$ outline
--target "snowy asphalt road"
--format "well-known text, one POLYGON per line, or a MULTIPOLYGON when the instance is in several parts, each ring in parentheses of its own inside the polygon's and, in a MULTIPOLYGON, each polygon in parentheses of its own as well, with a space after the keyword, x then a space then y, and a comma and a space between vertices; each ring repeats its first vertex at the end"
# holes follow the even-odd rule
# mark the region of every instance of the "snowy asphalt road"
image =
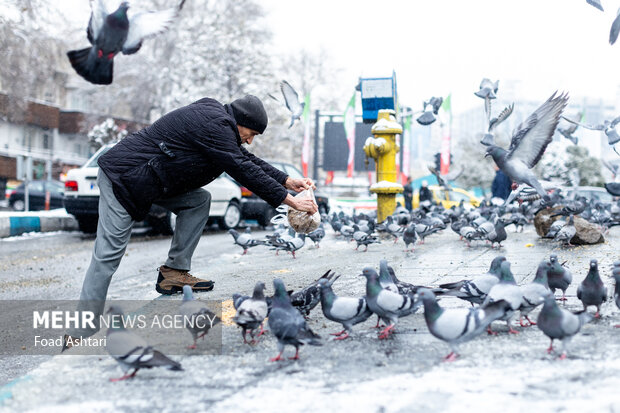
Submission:
MULTIPOLYGON (((603 318, 586 326, 572 342, 570 358, 562 362, 545 353, 549 341, 536 327, 520 329, 520 335, 508 336, 504 322, 493 327, 503 333, 496 337, 484 335, 461 347, 462 357, 454 363, 441 363, 449 347, 429 334, 421 312, 400 320, 395 337, 386 341, 377 341, 373 318, 355 328, 355 337, 344 342, 332 342, 328 335, 340 327, 325 319, 318 307, 311 316, 310 327, 323 336, 323 347, 302 347, 300 361, 268 362, 277 353, 274 338, 268 334, 257 346, 242 345, 240 330, 233 326, 223 327, 223 354, 214 356, 177 356, 186 372, 178 373, 159 369, 140 371, 134 380, 111 384, 107 379, 121 375, 115 361, 106 356, 5 357, 1 360, 3 384, 19 375, 18 379, 0 388, 0 411, 197 411, 209 409, 216 411, 271 411, 286 406, 289 411, 355 410, 360 412, 429 410, 450 411, 498 409, 505 411, 620 411, 620 399, 616 396, 620 383, 620 331, 612 327, 620 321, 620 312, 610 301, 602 307, 603 318)), ((403 281, 434 286, 484 272, 497 252, 482 244, 467 249, 450 230, 430 237, 412 253, 403 253, 403 242, 371 245, 367 253, 355 251, 354 246, 334 237, 330 229, 320 248, 305 246, 295 259, 258 246, 242 257, 227 233, 205 233, 196 252, 193 265, 195 275, 215 279, 217 289, 200 297, 227 301, 233 292, 250 293, 255 282, 262 279, 271 294, 273 278, 281 277, 289 288, 298 289, 331 268, 342 276, 333 287, 338 295, 362 296, 366 290, 362 278, 357 276, 365 265, 378 267, 379 259, 386 258, 403 281)), ((74 232, 27 238, 0 240, 0 299, 76 299, 94 240, 74 232)), ((603 280, 611 289, 610 264, 620 256, 620 227, 612 228, 606 244, 568 249, 538 238, 531 226, 522 234, 514 234, 509 227, 509 238, 500 252, 508 258, 518 283, 531 281, 539 261, 555 251, 575 276, 568 293, 567 308, 577 310, 582 307, 575 297, 576 286, 585 276, 590 258, 598 258, 603 280)), ((170 238, 135 237, 111 285, 109 299, 152 299, 159 296, 154 289, 157 266, 164 260, 170 238)), ((449 307, 467 306, 465 302, 447 296, 440 304, 449 307)), ((293 348, 287 348, 285 355, 293 355, 293 348)))

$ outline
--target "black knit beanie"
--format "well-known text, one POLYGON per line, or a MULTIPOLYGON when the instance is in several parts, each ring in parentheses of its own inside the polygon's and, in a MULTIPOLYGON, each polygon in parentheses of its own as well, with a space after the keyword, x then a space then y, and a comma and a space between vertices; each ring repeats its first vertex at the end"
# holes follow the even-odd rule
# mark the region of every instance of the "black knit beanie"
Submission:
POLYGON ((266 128, 268 123, 268 116, 260 99, 252 95, 246 95, 245 97, 237 99, 230 104, 235 119, 238 125, 246 127, 262 134, 266 128))

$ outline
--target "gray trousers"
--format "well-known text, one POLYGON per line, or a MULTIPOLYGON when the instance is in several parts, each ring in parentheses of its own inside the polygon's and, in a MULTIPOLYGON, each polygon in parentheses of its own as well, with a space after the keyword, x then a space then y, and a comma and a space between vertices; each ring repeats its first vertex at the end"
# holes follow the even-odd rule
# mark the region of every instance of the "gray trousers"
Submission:
MULTIPOLYGON (((97 181, 100 190, 98 227, 91 261, 83 282, 78 311, 90 311, 94 313, 97 328, 94 330, 90 328, 72 329, 66 333, 74 337, 87 337, 97 333, 99 317, 103 312, 109 284, 122 259, 129 241, 134 221, 114 196, 111 182, 103 172, 99 170, 97 181)), ((200 188, 175 197, 157 200, 156 204, 176 214, 176 226, 165 265, 174 269, 191 270, 191 260, 209 216, 211 196, 207 190, 200 188)))

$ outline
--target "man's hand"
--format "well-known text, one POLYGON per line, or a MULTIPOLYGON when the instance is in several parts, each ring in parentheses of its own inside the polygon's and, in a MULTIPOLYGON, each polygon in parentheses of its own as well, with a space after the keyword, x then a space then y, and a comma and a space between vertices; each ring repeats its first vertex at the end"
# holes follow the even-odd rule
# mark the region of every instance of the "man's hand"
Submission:
POLYGON ((312 215, 318 211, 318 207, 314 200, 307 198, 298 199, 297 197, 293 197, 292 195, 288 194, 283 203, 299 211, 307 212, 312 215))
POLYGON ((285 187, 296 192, 300 192, 303 190, 311 188, 316 190, 316 187, 312 179, 308 178, 292 178, 289 176, 285 182, 285 187))

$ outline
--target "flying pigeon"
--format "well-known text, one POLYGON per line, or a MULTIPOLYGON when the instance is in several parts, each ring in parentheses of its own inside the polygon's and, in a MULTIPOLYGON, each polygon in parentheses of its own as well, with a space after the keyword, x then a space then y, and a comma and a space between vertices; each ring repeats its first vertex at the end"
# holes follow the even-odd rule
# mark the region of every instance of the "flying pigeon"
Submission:
POLYGON ((484 78, 481 82, 478 92, 473 93, 477 96, 485 100, 485 113, 488 121, 490 124, 491 106, 491 100, 496 99, 497 95, 499 80, 493 83, 489 78, 484 78))
POLYGON ((598 263, 596 259, 592 259, 590 262, 590 266, 589 271, 586 277, 579 286, 577 290, 577 297, 582 303, 585 311, 588 306, 596 306, 597 310, 594 317, 596 318, 600 318, 600 308, 603 302, 607 301, 607 290, 602 281, 598 269, 598 263))
POLYGON ((216 316, 214 312, 207 308, 205 304, 199 301, 194 300, 191 286, 187 285, 183 285, 183 301, 178 312, 184 317, 184 322, 186 327, 193 337, 193 344, 187 347, 190 349, 196 349, 196 344, 197 338, 204 337, 209 331, 212 328, 221 321, 219 317, 216 316))
POLYGON ((497 117, 491 119, 489 122, 488 130, 483 137, 480 143, 486 146, 494 144, 494 132, 495 128, 509 117, 512 113, 514 109, 514 103, 505 108, 497 117))
POLYGON ((603 7, 600 0, 586 0, 587 3, 600 10, 600 11, 604 11, 603 7))
MULTIPOLYGON (((558 127, 558 132, 567 139, 571 141, 573 144, 578 145, 578 138, 574 135, 579 125, 575 123, 571 123, 567 128, 558 127)), ((585 113, 581 112, 576 116, 575 121, 583 121, 585 113)))
POLYGON ((520 320, 521 327, 525 327, 537 324, 529 318, 529 313, 543 303, 544 299, 550 292, 548 284, 548 271, 551 269, 552 265, 549 261, 543 260, 539 265, 534 279, 531 283, 520 286, 522 295, 522 304, 520 308, 521 315, 520 320), (529 323, 528 325, 523 322, 524 317, 529 323))
POLYGON ((120 364, 124 372, 123 376, 119 378, 111 378, 110 381, 119 381, 134 377, 140 368, 166 367, 170 370, 177 371, 184 371, 179 363, 172 360, 160 352, 149 346, 146 341, 135 333, 126 329, 123 321, 124 313, 120 307, 113 305, 108 309, 107 313, 111 315, 111 324, 106 334, 106 349, 111 356, 120 364), (129 375, 130 369, 134 371, 129 375))
POLYGON ((441 284, 439 287, 447 290, 443 295, 452 295, 469 302, 473 305, 482 303, 493 286, 498 283, 501 275, 501 264, 507 259, 503 256, 497 256, 491 263, 489 270, 486 274, 480 275, 468 280, 463 280, 452 283, 441 284))
POLYGON ((423 114, 416 119, 419 124, 425 126, 429 125, 435 122, 436 118, 435 115, 437 115, 440 108, 443 102, 443 97, 431 97, 429 100, 424 102, 423 114))
POLYGON ((566 291, 568 287, 572 281, 572 275, 569 270, 560 263, 556 254, 551 254, 550 258, 551 268, 547 272, 548 280, 548 284, 550 289, 554 294, 556 289, 562 290, 562 297, 558 300, 566 301, 566 291))
POLYGON ((546 352, 550 354, 553 350, 553 342, 556 338, 562 341, 562 353, 560 359, 565 359, 567 354, 567 346, 574 335, 576 335, 584 324, 591 320, 592 316, 585 311, 578 313, 573 313, 558 306, 553 295, 549 294, 545 298, 543 307, 537 319, 538 328, 547 336, 551 339, 550 345, 546 352))
MULTIPOLYGON (((522 306, 523 300, 520 286, 517 286, 513 275, 510 269, 510 263, 507 261, 502 261, 500 271, 501 274, 499 283, 498 283, 491 288, 484 301, 481 305, 482 310, 492 303, 500 300, 504 300, 510 304, 510 307, 500 319, 507 322, 510 334, 517 334, 518 332, 512 328, 512 321, 516 311, 522 306)), ((494 334, 489 324, 488 330, 489 334, 494 334)))
POLYGON ((318 346, 322 345, 319 340, 320 336, 316 334, 308 327, 304 318, 292 305, 289 296, 281 279, 273 279, 274 287, 275 291, 273 299, 273 307, 268 320, 270 330, 277 339, 278 355, 269 361, 278 361, 282 360, 282 354, 286 345, 291 345, 295 347, 296 351, 295 356, 289 359, 295 360, 299 359, 299 346, 306 344, 318 346))
POLYGON ((116 10, 110 13, 106 8, 105 0, 90 0, 91 14, 87 30, 87 37, 92 46, 78 50, 72 50, 67 53, 70 63, 79 75, 91 83, 105 85, 111 84, 113 79, 113 59, 120 52, 127 55, 136 53, 141 47, 144 40, 164 32, 169 28, 183 6, 185 0, 181 0, 180 4, 176 7, 156 12, 149 12, 137 13, 128 19, 127 13, 129 2, 123 1, 116 10))
POLYGON ((454 361, 459 356, 458 351, 458 344, 469 341, 481 334, 492 322, 502 317, 510 309, 510 305, 505 301, 501 300, 488 305, 484 310, 480 307, 464 308, 444 308, 440 307, 432 291, 428 289, 419 289, 419 296, 423 303, 424 307, 424 317, 428 328, 432 335, 446 342, 450 345, 451 351, 444 359, 444 361, 454 361))
POLYGON ((397 323, 399 318, 412 314, 418 309, 420 303, 415 296, 406 296, 384 289, 379 282, 379 276, 373 268, 366 267, 360 275, 366 277, 367 281, 366 288, 366 298, 368 305, 372 312, 378 315, 388 326, 380 332, 379 339, 385 339, 389 337, 397 323))
POLYGON ((571 123, 576 125, 581 126, 587 129, 594 130, 604 131, 608 139, 608 144, 612 146, 619 142, 620 142, 620 134, 616 131, 616 127, 620 121, 620 116, 617 117, 610 121, 605 119, 602 124, 594 125, 590 125, 575 121, 568 118, 562 116, 562 118, 571 123))
MULTIPOLYGON (((280 88, 285 102, 284 103, 287 108, 291 113, 291 121, 289 127, 290 129, 296 120, 300 119, 303 113, 305 105, 305 102, 300 102, 298 94, 295 90, 285 79, 280 82, 280 88)), ((276 101, 280 100, 270 94, 268 95, 276 101)))
POLYGON ((352 326, 365 321, 372 315, 372 311, 369 309, 365 298, 342 297, 336 296, 332 289, 332 286, 335 280, 320 279, 318 285, 320 290, 322 310, 325 317, 330 320, 339 323, 343 326, 343 330, 338 333, 332 333, 336 336, 335 340, 342 340, 348 338, 350 333, 352 333, 352 326))
POLYGON ((551 141, 561 113, 568 101, 568 96, 564 94, 557 96, 555 92, 551 97, 521 124, 517 128, 512 137, 509 151, 494 145, 487 146, 486 156, 491 156, 499 168, 516 183, 525 183, 534 188, 541 197, 546 198, 547 194, 531 169, 536 165, 542 156, 547 146, 551 141))
POLYGON ((244 343, 247 343, 246 336, 247 332, 249 331, 251 338, 250 344, 256 343, 254 335, 255 330, 260 327, 260 331, 257 337, 260 337, 264 332, 263 327, 263 323, 268 314, 268 306, 264 294, 265 284, 262 282, 257 282, 254 289, 252 297, 243 301, 236 309, 237 311, 233 321, 242 328, 242 334, 244 343))
POLYGON ((228 232, 232 235, 235 244, 243 248, 243 252, 242 256, 246 254, 249 248, 254 247, 260 245, 267 245, 266 241, 253 239, 251 235, 246 233, 240 234, 234 229, 229 229, 228 232))
POLYGON ((617 14, 613 22, 610 30, 609 43, 612 45, 617 41, 618 35, 620 31, 620 9, 618 9, 617 14))

